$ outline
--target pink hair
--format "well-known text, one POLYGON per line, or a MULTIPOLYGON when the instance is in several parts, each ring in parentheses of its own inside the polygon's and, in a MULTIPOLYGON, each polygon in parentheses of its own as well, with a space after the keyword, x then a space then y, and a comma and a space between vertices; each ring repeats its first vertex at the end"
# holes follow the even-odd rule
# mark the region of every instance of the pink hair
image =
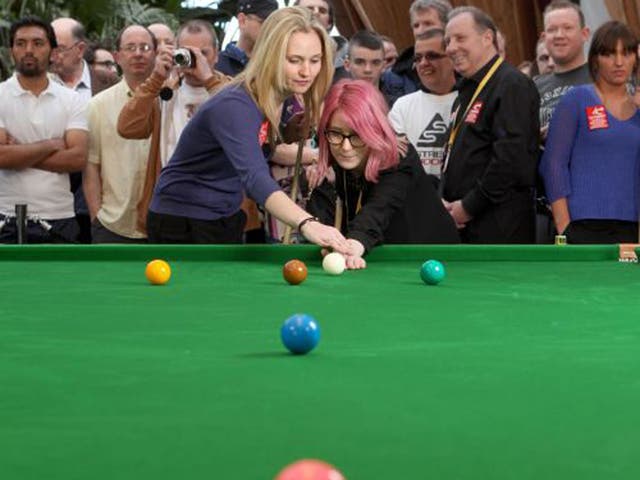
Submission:
POLYGON ((325 175, 333 160, 324 132, 328 128, 331 119, 335 112, 340 110, 344 116, 348 125, 364 142, 369 147, 370 151, 365 168, 365 180, 377 183, 379 171, 395 166, 399 163, 397 142, 395 134, 387 119, 388 107, 381 93, 370 83, 360 80, 341 80, 332 87, 326 96, 323 109, 318 128, 319 148, 318 168, 321 175, 325 175))

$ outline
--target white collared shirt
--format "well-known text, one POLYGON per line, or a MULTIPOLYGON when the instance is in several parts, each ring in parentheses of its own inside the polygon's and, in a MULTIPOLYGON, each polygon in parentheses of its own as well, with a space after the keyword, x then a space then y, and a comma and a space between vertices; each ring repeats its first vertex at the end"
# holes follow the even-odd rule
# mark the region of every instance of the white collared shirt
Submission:
MULTIPOLYGON (((20 144, 28 144, 50 139, 63 138, 68 130, 88 130, 86 114, 86 104, 76 92, 51 81, 43 92, 37 96, 22 88, 15 74, 0 85, 0 128, 4 130, 20 144)), ((73 195, 70 191, 69 173, 57 173, 31 168, 22 170, 0 169, 0 213, 14 216, 16 204, 28 204, 28 214, 51 220, 74 217, 73 195)))
POLYGON ((89 135, 89 151, 88 162, 99 166, 102 184, 102 203, 97 215, 101 224, 114 233, 130 238, 143 238, 147 236, 137 228, 137 205, 142 195, 151 139, 132 140, 121 137, 117 131, 117 122, 121 110, 133 94, 124 78, 119 83, 99 93, 90 100, 88 110, 90 130, 89 135))

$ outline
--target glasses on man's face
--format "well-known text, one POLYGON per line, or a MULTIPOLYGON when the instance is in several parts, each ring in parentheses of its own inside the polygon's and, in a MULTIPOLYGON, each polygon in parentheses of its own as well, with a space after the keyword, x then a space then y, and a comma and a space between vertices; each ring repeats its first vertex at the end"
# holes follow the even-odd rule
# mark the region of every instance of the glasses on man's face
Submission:
POLYGON ((57 50, 58 53, 66 53, 70 51, 77 46, 80 42, 81 41, 76 41, 71 45, 67 47, 66 47, 62 45, 58 45, 56 50, 57 50))
POLYGON ((104 60, 106 61, 96 61, 95 60, 94 65, 104 66, 103 67, 107 68, 112 69, 116 67, 116 63, 114 61, 108 60, 104 60))
POLYGON ((145 43, 141 43, 143 44, 128 44, 121 47, 120 50, 124 51, 128 53, 135 53, 139 51, 142 53, 147 53, 152 50, 153 50, 153 46, 149 44, 145 43))
POLYGON ((414 55, 413 60, 414 63, 417 64, 421 63, 424 60, 431 62, 445 58, 448 55, 435 52, 427 52, 423 54, 418 54, 414 55))
POLYGON ((353 148, 360 148, 365 146, 364 141, 356 134, 346 135, 339 131, 338 130, 325 130, 325 137, 330 144, 335 146, 339 146, 343 145, 345 139, 348 139, 350 143, 353 148))

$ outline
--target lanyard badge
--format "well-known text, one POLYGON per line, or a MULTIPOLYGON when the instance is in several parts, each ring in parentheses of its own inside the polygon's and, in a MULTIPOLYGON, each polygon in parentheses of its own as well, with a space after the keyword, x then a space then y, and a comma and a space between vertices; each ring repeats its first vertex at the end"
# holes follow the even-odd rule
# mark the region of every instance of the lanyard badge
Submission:
POLYGON ((452 115, 453 120, 455 123, 450 130, 449 138, 444 159, 444 163, 442 171, 445 172, 447 168, 452 148, 462 123, 468 123, 475 124, 477 121, 483 106, 483 101, 476 100, 486 85, 497 70, 499 66, 503 63, 503 59, 499 57, 497 59, 481 81, 475 91, 462 117, 465 121, 456 121, 458 110, 452 115))

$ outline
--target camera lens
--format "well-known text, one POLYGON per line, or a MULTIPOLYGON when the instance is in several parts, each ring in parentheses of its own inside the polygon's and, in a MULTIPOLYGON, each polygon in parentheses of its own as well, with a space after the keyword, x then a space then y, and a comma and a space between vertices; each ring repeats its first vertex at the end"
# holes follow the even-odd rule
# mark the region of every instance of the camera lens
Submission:
POLYGON ((174 63, 179 66, 189 68, 193 66, 193 56, 190 50, 183 48, 179 48, 174 51, 173 58, 174 63))

